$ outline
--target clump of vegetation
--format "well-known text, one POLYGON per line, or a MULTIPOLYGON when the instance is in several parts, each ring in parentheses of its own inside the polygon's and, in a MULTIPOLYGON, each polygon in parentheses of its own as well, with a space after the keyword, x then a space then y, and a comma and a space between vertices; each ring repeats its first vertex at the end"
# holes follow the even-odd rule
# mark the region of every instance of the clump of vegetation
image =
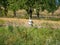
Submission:
POLYGON ((53 17, 51 18, 45 19, 47 20, 58 21, 60 20, 60 18, 56 18, 55 16, 55 18, 53 17))
POLYGON ((0 24, 4 24, 5 22, 5 21, 0 19, 0 24))
POLYGON ((6 21, 0 19, 0 26, 4 26, 4 25, 6 21))

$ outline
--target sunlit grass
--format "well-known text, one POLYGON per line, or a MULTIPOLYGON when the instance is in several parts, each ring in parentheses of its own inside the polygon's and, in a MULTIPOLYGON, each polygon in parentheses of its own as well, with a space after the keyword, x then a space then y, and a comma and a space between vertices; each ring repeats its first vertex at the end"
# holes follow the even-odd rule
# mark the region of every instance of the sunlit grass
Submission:
POLYGON ((23 26, 22 27, 20 26, 15 27, 11 26, 7 26, 5 27, 0 27, 0 45, 48 45, 46 44, 50 45, 54 45, 58 44, 56 45, 60 44, 59 41, 60 43, 60 29, 56 29, 46 28, 39 28, 31 27, 27 28, 23 26))

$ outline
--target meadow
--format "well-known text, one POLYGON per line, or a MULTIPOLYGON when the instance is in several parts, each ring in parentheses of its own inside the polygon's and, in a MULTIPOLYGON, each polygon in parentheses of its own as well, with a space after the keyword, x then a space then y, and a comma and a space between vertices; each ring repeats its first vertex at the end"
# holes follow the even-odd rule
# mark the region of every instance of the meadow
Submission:
MULTIPOLYGON (((56 25, 54 25, 55 26, 55 28, 52 27, 52 24, 49 23, 42 23, 43 26, 45 26, 45 27, 38 28, 38 27, 34 26, 34 27, 29 27, 28 28, 22 25, 20 26, 21 25, 17 26, 15 25, 15 26, 10 24, 9 25, 0 25, 0 45, 60 45, 60 30, 56 22, 56 25), (57 27, 57 28, 56 28, 57 27)), ((2 22, 5 23, 3 20, 0 20, 0 23, 2 23, 2 22)), ((54 24, 54 23, 53 24, 54 24)))
POLYGON ((60 45, 60 0, 0 0, 0 45, 60 45))

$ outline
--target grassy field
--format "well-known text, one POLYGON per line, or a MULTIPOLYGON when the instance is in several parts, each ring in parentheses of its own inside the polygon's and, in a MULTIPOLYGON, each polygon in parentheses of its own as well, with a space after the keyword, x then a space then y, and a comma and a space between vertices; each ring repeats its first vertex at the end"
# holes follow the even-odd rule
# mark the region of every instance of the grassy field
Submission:
POLYGON ((0 18, 0 45, 60 45, 60 21, 44 20, 39 20, 33 19, 33 27, 29 27, 28 22, 30 20, 26 19, 21 19, 17 18, 19 19, 15 18, 0 18))
POLYGON ((38 18, 36 14, 36 9, 34 12, 33 10, 32 16, 33 26, 32 27, 28 24, 29 20, 29 16, 25 10, 24 9, 22 10, 17 10, 16 13, 16 17, 14 17, 14 15, 13 11, 9 10, 8 11, 7 17, 6 15, 5 17, 3 12, 2 15, 0 13, 0 45, 60 45, 60 6, 59 9, 55 11, 53 15, 52 15, 51 11, 50 14, 48 11, 44 10, 43 12, 41 11, 39 12, 40 16, 39 14, 40 17, 38 18))
POLYGON ((23 26, 18 26, 14 27, 11 25, 7 26, 4 26, 0 27, 0 45, 60 45, 60 29, 56 29, 46 28, 39 28, 31 27, 27 28, 23 26))

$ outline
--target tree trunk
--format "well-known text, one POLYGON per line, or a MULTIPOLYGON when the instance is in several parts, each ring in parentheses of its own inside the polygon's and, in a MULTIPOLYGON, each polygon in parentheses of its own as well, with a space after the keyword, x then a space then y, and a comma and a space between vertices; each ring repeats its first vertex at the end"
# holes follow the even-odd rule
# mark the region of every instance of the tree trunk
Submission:
POLYGON ((30 6, 29 11, 29 16, 31 20, 32 18, 32 8, 30 6))
POLYGON ((39 9, 36 10, 37 16, 39 19, 39 9))
POLYGON ((37 12, 37 16, 39 19, 39 12, 37 12))
POLYGON ((30 13, 30 19, 32 19, 32 13, 30 13))
POLYGON ((16 10, 13 10, 14 16, 15 18, 16 16, 16 10))
POLYGON ((54 16, 54 11, 52 11, 52 16, 54 16))
POLYGON ((4 15, 7 16, 8 11, 7 7, 4 7, 4 15))
POLYGON ((1 10, 1 6, 0 9, 0 17, 2 15, 1 10))

